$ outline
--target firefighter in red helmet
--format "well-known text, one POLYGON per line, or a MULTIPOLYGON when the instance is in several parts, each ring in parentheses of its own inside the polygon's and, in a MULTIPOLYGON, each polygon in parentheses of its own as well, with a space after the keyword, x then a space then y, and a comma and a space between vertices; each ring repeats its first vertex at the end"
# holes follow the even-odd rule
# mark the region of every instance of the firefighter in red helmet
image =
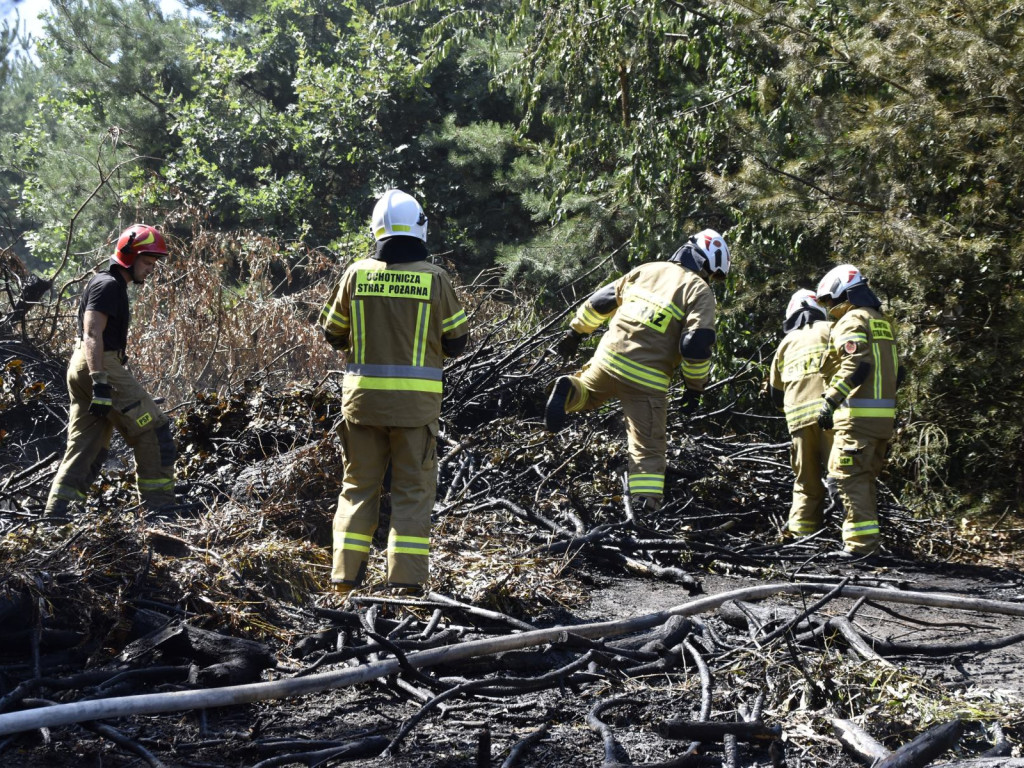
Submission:
POLYGON ((125 366, 130 313, 128 283, 142 285, 161 259, 168 255, 165 239, 155 227, 139 223, 124 230, 118 239, 107 269, 91 277, 79 301, 77 342, 67 372, 70 407, 66 453, 51 486, 47 504, 47 514, 62 516, 84 503, 88 490, 106 461, 113 431, 116 427, 135 454, 138 490, 143 504, 149 511, 164 508, 174 503, 174 463, 176 452, 168 418, 125 366))

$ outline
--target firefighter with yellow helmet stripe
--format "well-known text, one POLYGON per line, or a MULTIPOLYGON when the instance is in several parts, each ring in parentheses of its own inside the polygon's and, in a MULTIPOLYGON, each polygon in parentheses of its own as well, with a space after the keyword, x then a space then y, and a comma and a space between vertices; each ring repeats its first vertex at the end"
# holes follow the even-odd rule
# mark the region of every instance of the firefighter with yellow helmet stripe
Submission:
POLYGON ((557 378, 544 413, 547 429, 558 432, 564 425, 567 413, 595 409, 613 397, 620 400, 626 423, 629 457, 628 485, 634 511, 641 515, 660 509, 664 493, 667 443, 667 394, 675 369, 680 369, 684 385, 683 410, 689 414, 696 408, 708 378, 715 339, 715 299, 709 281, 724 280, 730 269, 730 251, 723 237, 709 228, 690 238, 669 260, 643 264, 592 294, 578 310, 556 348, 565 358, 574 353, 581 339, 608 321, 608 330, 602 337, 592 360, 577 374, 557 378))
POLYGON ((374 208, 371 227, 376 243, 375 257, 357 261, 348 268, 323 308, 319 323, 328 342, 346 355, 346 368, 343 383, 343 421, 339 430, 344 452, 344 476, 333 525, 333 554, 332 581, 342 593, 363 584, 372 538, 377 528, 381 488, 389 463, 391 467, 391 523, 387 547, 387 585, 416 592, 424 586, 428 576, 431 513, 436 495, 436 442, 441 405, 443 359, 461 354, 469 341, 469 324, 446 272, 428 260, 426 215, 414 197, 394 188, 381 195, 374 208))
POLYGON ((846 511, 843 533, 844 547, 840 558, 853 558, 872 554, 878 550, 881 539, 877 508, 876 480, 884 466, 888 444, 894 431, 896 396, 900 375, 900 369, 893 325, 881 311, 881 303, 859 270, 854 265, 842 264, 829 271, 819 282, 816 293, 818 300, 835 320, 821 365, 826 387, 818 418, 819 427, 826 430, 835 430, 833 447, 829 459, 829 476, 835 480, 846 511))
POLYGON ((791 440, 790 460, 795 477, 787 528, 790 533, 800 536, 812 534, 822 526, 827 492, 823 481, 833 441, 831 432, 820 429, 817 420, 826 384, 818 368, 827 347, 830 329, 827 313, 811 290, 801 289, 793 294, 787 307, 783 326, 784 336, 771 362, 769 377, 769 390, 775 407, 784 411, 791 440))

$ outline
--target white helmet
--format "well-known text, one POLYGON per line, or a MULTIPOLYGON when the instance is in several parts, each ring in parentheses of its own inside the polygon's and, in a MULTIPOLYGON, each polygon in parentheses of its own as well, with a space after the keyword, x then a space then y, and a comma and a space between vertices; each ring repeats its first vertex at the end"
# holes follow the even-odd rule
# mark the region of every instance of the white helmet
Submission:
POLYGON ((407 236, 416 237, 425 242, 427 238, 427 217, 416 199, 401 190, 391 189, 384 193, 377 202, 372 213, 371 227, 374 238, 378 241, 393 236, 407 236))
POLYGON ((691 242, 706 260, 705 267, 713 278, 724 279, 727 275, 731 265, 729 248, 724 238, 717 232, 711 229, 705 229, 690 238, 691 242))
POLYGON ((786 309, 785 319, 789 319, 795 314, 806 309, 811 309, 820 311, 823 316, 827 315, 826 311, 819 303, 815 294, 811 291, 807 289, 800 289, 793 294, 786 309))
POLYGON ((829 271, 818 283, 816 294, 819 300, 825 299, 835 304, 849 289, 867 282, 855 266, 848 264, 842 264, 829 271))

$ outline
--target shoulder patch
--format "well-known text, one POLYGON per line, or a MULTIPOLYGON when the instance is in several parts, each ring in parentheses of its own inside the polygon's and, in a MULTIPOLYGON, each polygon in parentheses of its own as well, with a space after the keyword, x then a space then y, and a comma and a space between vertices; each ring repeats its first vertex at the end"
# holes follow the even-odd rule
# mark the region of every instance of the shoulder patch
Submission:
POLYGON ((856 353, 858 347, 857 342, 850 340, 851 341, 846 341, 843 348, 846 354, 852 355, 856 353))

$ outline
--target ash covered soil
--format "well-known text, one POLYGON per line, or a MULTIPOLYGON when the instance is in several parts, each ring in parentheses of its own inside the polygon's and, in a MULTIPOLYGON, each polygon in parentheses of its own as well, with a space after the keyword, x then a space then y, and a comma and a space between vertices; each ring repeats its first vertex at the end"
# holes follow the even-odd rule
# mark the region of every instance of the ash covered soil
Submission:
POLYGON ((22 361, 19 399, 5 401, 0 460, 0 764, 6 766, 370 766, 857 765, 863 762, 845 729, 856 728, 875 749, 891 751, 930 734, 941 746, 921 764, 1002 755, 1004 762, 1024 757, 1024 580, 1019 561, 1019 530, 917 517, 883 486, 881 495, 886 554, 873 564, 828 564, 825 555, 839 545, 839 524, 834 510, 821 534, 794 542, 780 536, 789 500, 788 445, 758 432, 727 429, 711 415, 671 422, 667 504, 655 520, 635 520, 622 493, 625 448, 620 414, 614 408, 577 420, 563 433, 548 435, 539 424, 548 369, 532 365, 530 377, 467 365, 452 372, 439 449, 439 487, 432 538, 430 593, 413 599, 382 591, 383 561, 378 540, 366 588, 344 603, 328 590, 330 523, 340 477, 340 449, 332 429, 340 409, 336 382, 286 388, 253 385, 229 396, 201 395, 174 412, 181 505, 165 517, 144 517, 133 505, 129 459, 119 444, 84 511, 70 520, 47 520, 41 508, 64 443, 61 367, 30 349, 4 343, 5 359, 22 361), (228 696, 257 690, 258 701, 176 706, 174 696, 207 692, 228 696), (273 686, 308 685, 309 691, 262 699, 273 686), (30 718, 47 710, 73 721, 41 726, 30 718), (132 701, 166 708, 142 715, 132 701))

